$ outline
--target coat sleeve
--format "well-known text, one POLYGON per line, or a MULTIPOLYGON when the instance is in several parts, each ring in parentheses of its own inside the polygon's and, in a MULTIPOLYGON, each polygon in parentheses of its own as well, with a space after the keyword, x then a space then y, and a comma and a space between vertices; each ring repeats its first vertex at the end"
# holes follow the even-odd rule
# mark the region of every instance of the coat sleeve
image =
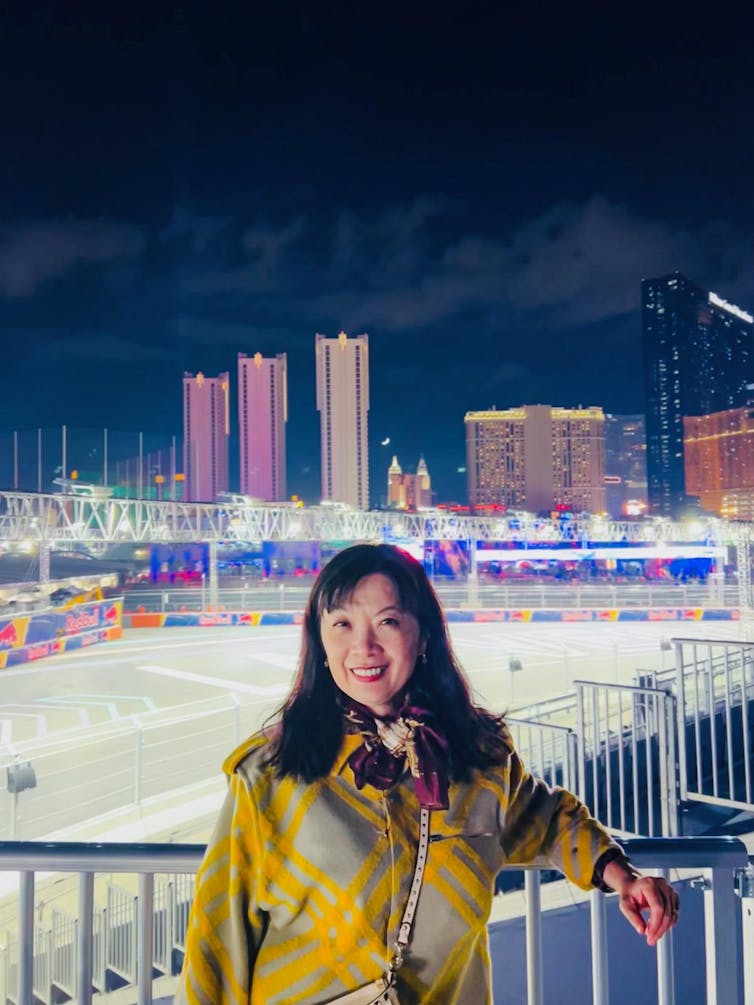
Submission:
POLYGON ((589 812, 586 806, 572 793, 558 786, 551 787, 528 772, 508 738, 511 751, 508 768, 508 803, 500 806, 501 843, 508 863, 512 865, 530 865, 558 869, 574 884, 585 890, 595 887, 594 867, 600 857, 609 849, 619 847, 606 830, 589 812))
POLYGON ((248 1005, 254 962, 265 931, 265 915, 257 907, 262 874, 262 843, 259 814, 247 780, 235 772, 230 778, 228 791, 196 879, 195 892, 187 931, 184 963, 174 1002, 180 1005, 248 1005))

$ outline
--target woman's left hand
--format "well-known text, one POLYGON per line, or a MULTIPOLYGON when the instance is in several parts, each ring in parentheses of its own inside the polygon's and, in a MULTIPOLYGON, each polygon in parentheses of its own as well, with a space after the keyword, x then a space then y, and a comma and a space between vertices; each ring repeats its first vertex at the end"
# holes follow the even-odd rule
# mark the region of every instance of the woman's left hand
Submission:
POLYGON ((615 861, 607 864, 603 876, 604 882, 618 894, 620 910, 635 930, 646 937, 648 945, 653 946, 677 923, 679 911, 679 896, 673 887, 663 878, 643 875, 634 870, 628 863, 615 861), (648 911, 648 918, 643 917, 648 911))

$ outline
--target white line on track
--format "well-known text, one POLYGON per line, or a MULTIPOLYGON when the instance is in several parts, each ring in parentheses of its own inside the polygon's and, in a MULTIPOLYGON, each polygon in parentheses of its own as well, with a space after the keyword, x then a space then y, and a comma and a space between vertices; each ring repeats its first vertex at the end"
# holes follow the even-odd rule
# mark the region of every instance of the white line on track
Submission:
POLYGON ((267 686, 252 685, 232 680, 208 676, 174 669, 158 665, 141 665, 136 669, 195 683, 199 683, 229 691, 241 692, 264 696, 276 696, 287 694, 291 688, 289 684, 275 684, 267 686))
MULTIPOLYGON (((0 681, 19 676, 27 676, 49 672, 51 668, 57 667, 68 670, 89 668, 95 659, 101 666, 109 666, 130 663, 133 655, 142 652, 152 654, 159 650, 192 649, 199 651, 204 648, 214 648, 220 645, 238 645, 238 637, 222 637, 216 636, 209 638, 203 636, 195 641, 181 643, 169 641, 159 642, 149 645, 121 648, 119 642, 107 643, 108 647, 119 647, 113 652, 112 648, 109 653, 99 646, 88 650, 89 659, 83 661, 77 653, 76 662, 62 654, 38 661, 36 665, 10 670, 0 670, 0 681)), ((265 642, 269 645, 269 635, 255 639, 255 643, 265 642)), ((288 634, 279 638, 293 638, 300 639, 300 635, 288 634)), ((254 655, 253 649, 249 649, 250 655, 254 655)))

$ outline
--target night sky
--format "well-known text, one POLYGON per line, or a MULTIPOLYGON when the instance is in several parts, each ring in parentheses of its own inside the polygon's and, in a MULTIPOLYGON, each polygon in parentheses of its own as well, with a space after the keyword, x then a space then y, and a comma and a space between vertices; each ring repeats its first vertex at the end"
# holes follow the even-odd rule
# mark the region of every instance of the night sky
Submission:
POLYGON ((370 334, 372 495, 378 500, 393 452, 408 471, 423 453, 441 499, 465 498, 464 411, 524 404, 597 405, 616 413, 642 412, 639 280, 678 269, 742 307, 754 308, 754 78, 750 26, 716 15, 697 21, 681 6, 670 12, 630 5, 597 6, 484 3, 325 3, 110 4, 36 1, 0 7, 0 64, 3 83, 0 170, 0 338, 4 358, 0 431, 62 425, 180 434, 182 372, 235 373, 237 352, 289 353, 288 488, 313 502, 319 495, 319 420, 315 408, 314 333, 370 334))

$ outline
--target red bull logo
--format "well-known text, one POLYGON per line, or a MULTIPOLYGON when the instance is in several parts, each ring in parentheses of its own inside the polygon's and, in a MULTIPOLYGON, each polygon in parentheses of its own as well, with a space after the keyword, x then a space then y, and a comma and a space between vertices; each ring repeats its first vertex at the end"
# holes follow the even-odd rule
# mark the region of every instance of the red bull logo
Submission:
POLYGON ((9 648, 19 645, 20 641, 18 630, 15 622, 10 620, 0 631, 0 647, 9 648))
POLYGON ((89 611, 82 610, 74 614, 69 614, 66 616, 65 629, 65 633, 69 635, 78 633, 99 627, 99 609, 96 608, 89 611))

